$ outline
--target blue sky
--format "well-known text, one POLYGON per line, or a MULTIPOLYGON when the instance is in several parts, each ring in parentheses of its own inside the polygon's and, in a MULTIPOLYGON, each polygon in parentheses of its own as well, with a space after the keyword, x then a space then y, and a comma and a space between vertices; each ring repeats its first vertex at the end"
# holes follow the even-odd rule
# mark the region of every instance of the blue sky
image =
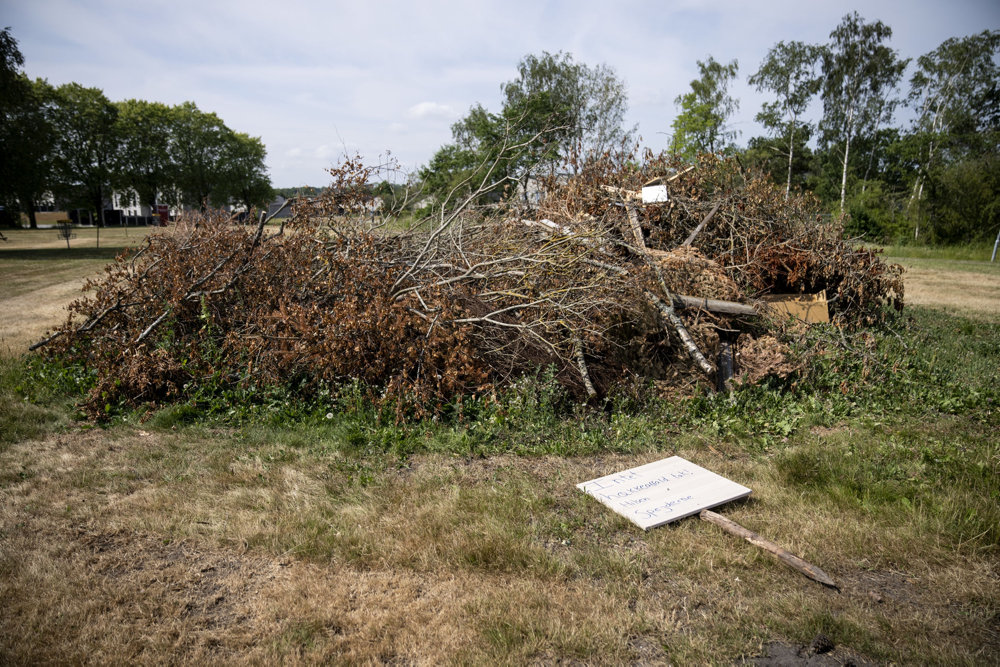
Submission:
POLYGON ((723 62, 738 58, 741 76, 732 91, 742 104, 732 126, 742 132, 741 143, 762 132, 752 119, 764 98, 745 83, 773 44, 783 39, 822 44, 844 14, 856 10, 868 20, 880 19, 894 29, 891 44, 904 57, 916 57, 937 47, 944 39, 1000 28, 1000 3, 995 0, 934 0, 847 2, 696 0, 665 2, 593 1, 381 2, 217 0, 0 0, 0 26, 10 26, 24 56, 26 73, 57 85, 73 81, 102 89, 111 100, 138 98, 175 104, 192 99, 202 110, 216 112, 232 129, 261 137, 268 149, 268 166, 275 186, 324 185, 330 181, 325 170, 346 152, 358 152, 372 160, 388 149, 409 172, 427 162, 435 150, 450 139, 450 125, 477 102, 499 111, 501 83, 515 78, 517 62, 527 53, 566 51, 587 65, 608 64, 626 82, 629 92, 629 124, 636 124, 646 146, 664 148, 676 110, 673 101, 697 74, 696 61, 711 55, 723 62))

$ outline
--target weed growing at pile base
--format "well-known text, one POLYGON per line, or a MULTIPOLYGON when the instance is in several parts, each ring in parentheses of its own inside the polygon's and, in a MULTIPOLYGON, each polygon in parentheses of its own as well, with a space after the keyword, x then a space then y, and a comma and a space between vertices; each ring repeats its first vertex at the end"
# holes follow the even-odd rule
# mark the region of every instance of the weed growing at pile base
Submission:
POLYGON ((64 427, 80 415, 73 407, 73 402, 80 397, 89 384, 86 372, 81 369, 68 367, 54 363, 46 363, 39 360, 0 356, 0 447, 8 444, 39 437, 64 427))

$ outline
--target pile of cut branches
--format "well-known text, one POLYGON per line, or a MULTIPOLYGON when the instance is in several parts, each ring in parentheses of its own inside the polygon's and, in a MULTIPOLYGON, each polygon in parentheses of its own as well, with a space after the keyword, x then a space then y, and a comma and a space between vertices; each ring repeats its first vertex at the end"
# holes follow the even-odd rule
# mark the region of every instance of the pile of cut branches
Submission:
POLYGON ((402 231, 390 210, 375 216, 367 183, 372 173, 356 161, 334 172, 335 183, 322 198, 297 202, 289 227, 235 225, 226 215, 192 215, 172 229, 150 236, 142 249, 108 267, 104 277, 86 286, 92 294, 74 303, 66 325, 43 343, 51 354, 90 366, 98 377, 86 407, 98 417, 112 405, 174 401, 198 386, 295 386, 305 391, 359 381, 374 397, 418 414, 439 409, 462 396, 493 391, 540 367, 553 366, 557 380, 581 399, 604 395, 625 380, 653 381, 667 392, 683 387, 714 385, 721 332, 741 331, 745 378, 791 371, 778 340, 784 325, 755 300, 767 291, 827 291, 839 326, 860 326, 879 321, 889 304, 901 307, 902 287, 898 268, 888 267, 873 253, 844 242, 836 222, 824 222, 810 200, 785 197, 759 176, 747 175, 735 163, 706 158, 692 168, 649 156, 643 168, 596 162, 562 185, 553 185, 538 210, 529 215, 509 208, 476 209, 476 196, 497 187, 486 168, 467 198, 402 231), (634 195, 650 176, 669 175, 670 202, 643 206, 634 195))

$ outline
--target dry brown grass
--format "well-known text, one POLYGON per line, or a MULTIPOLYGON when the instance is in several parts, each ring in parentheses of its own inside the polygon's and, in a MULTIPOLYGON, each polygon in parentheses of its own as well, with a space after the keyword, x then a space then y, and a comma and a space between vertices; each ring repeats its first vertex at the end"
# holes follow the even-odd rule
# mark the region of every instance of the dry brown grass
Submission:
POLYGON ((66 319, 66 306, 79 296, 85 278, 81 277, 64 281, 51 285, 29 289, 23 294, 4 298, 0 296, 0 354, 13 356, 25 353, 30 345, 42 338, 46 332, 66 319))
POLYGON ((0 600, 0 659, 12 662, 362 662, 465 663, 586 661, 606 664, 729 661, 756 654, 775 636, 805 644, 819 631, 833 636, 842 659, 857 655, 908 662, 988 662, 1000 656, 996 562, 929 543, 918 527, 843 510, 806 497, 779 481, 769 464, 692 445, 678 453, 754 488, 754 499, 722 510, 736 521, 765 534, 826 569, 842 585, 842 592, 830 591, 794 573, 756 549, 694 518, 645 534, 574 489, 577 481, 665 456, 667 451, 643 455, 560 458, 418 456, 403 467, 383 467, 367 486, 351 482, 340 453, 271 445, 248 445, 219 432, 197 434, 124 430, 76 432, 11 446, 0 454, 0 600))
POLYGON ((964 262, 922 262, 918 260, 899 260, 909 265, 904 276, 906 288, 906 300, 908 304, 926 306, 940 309, 953 314, 996 320, 1000 315, 1000 267, 991 267, 980 262, 981 271, 951 269, 950 264, 971 264, 964 262))
MULTIPOLYGON (((93 227, 74 227, 76 237, 70 240, 70 249, 106 248, 119 248, 137 245, 156 228, 150 227, 109 227, 100 229, 93 227), (100 239, 98 247, 98 231, 100 239)), ((23 229, 3 230, 8 242, 0 241, 0 257, 8 251, 47 249, 66 249, 66 241, 58 235, 57 230, 53 229, 23 229)))
POLYGON ((150 230, 146 228, 108 228, 101 231, 101 246, 97 249, 96 229, 78 229, 78 238, 71 240, 71 247, 67 251, 65 241, 57 237, 55 230, 10 230, 5 232, 8 242, 0 242, 0 282, 3 286, 0 296, 0 355, 16 356, 26 352, 28 346, 43 337, 46 331, 62 323, 66 317, 66 306, 81 295, 81 288, 86 277, 96 277, 119 250, 140 244, 150 230))

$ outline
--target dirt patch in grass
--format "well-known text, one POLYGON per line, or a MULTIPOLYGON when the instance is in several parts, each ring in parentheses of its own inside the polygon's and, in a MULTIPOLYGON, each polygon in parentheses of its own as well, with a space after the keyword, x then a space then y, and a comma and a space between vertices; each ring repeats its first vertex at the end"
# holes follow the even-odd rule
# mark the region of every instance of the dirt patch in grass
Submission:
POLYGON ((800 666, 821 667, 840 667, 850 665, 857 667, 868 667, 878 664, 862 657, 850 650, 838 647, 825 635, 819 634, 808 645, 795 645, 784 642, 769 642, 764 648, 763 654, 738 664, 755 665, 761 667, 796 667, 800 666))

